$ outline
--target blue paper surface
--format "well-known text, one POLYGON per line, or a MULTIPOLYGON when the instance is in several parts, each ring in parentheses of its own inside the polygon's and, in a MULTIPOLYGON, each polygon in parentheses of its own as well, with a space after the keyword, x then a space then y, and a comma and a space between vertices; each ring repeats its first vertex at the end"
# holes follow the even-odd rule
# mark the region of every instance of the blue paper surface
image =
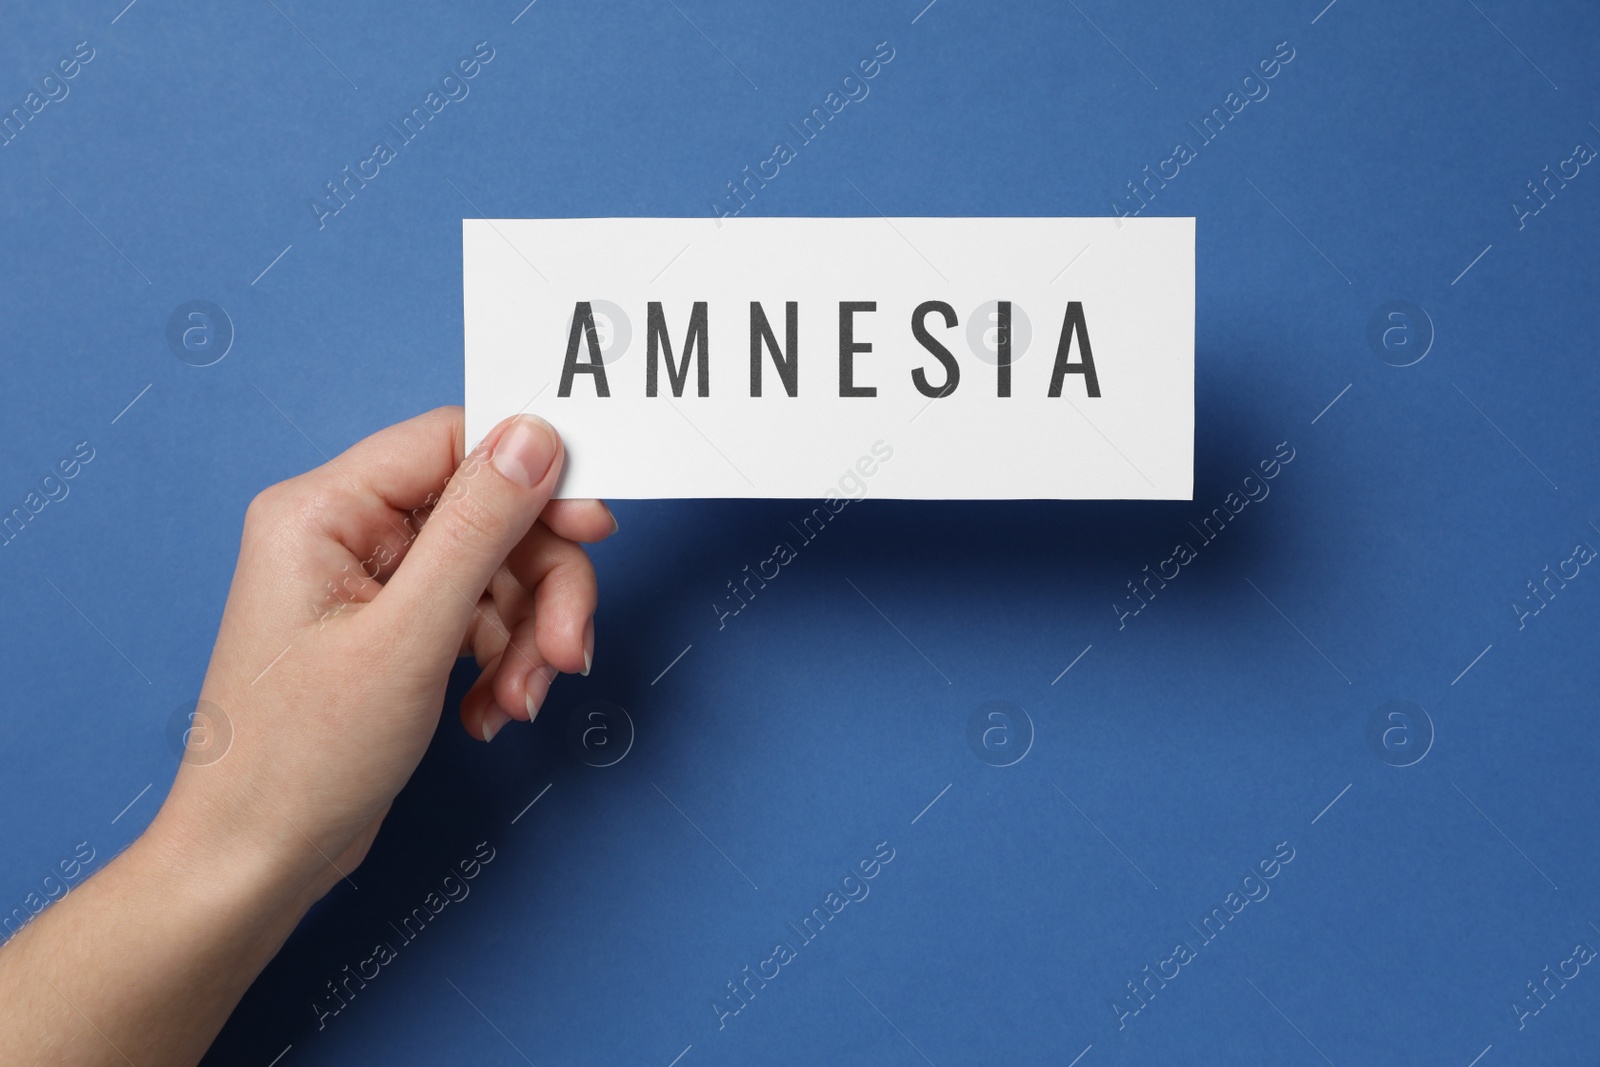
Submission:
POLYGON ((178 765, 168 725, 202 680, 250 497, 381 427, 461 395, 461 218, 656 215, 1192 215, 1198 219, 1196 492, 1193 503, 919 504, 866 500, 843 511, 735 613, 726 597, 807 512, 792 502, 620 503, 621 535, 593 551, 603 591, 593 675, 559 680, 537 722, 482 747, 449 715, 355 882, 334 889, 248 994, 208 1063, 590 1063, 1583 1063, 1600 1041, 1600 976, 1568 960, 1599 937, 1595 704, 1600 581, 1573 551, 1600 543, 1592 316, 1600 178, 1573 150, 1599 144, 1593 5, 1461 3, 977 4, 475 3, 436 8, 112 1, 0 15, 0 116, 21 108, 0 149, 0 295, 6 348, 0 510, 10 511, 85 440, 94 458, 0 550, 8 622, 0 660, 11 709, 0 754, 0 907, 18 906, 83 843, 103 862, 150 821, 178 765), (405 918, 479 849, 492 850, 469 893, 410 934, 405 918), (398 956, 349 998, 329 994, 387 938, 398 956), (798 149, 777 177, 729 196, 781 141, 798 149), (481 41, 494 53, 461 90, 442 81, 481 41), (883 43, 893 52, 863 92, 844 80, 883 43), (333 195, 383 139, 394 157, 333 195), (843 882, 880 848, 894 855, 869 881, 843 882), (808 143, 791 128, 817 107, 831 115, 808 143), (1245 477, 1277 459, 1266 494, 1245 477))

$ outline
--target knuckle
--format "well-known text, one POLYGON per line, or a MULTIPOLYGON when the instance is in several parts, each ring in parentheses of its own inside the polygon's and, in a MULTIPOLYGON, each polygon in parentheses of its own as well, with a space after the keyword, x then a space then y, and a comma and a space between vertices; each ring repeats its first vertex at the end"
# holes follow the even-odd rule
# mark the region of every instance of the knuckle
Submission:
POLYGON ((279 507, 285 495, 285 483, 278 483, 264 488, 253 497, 246 508, 245 519, 247 525, 260 526, 270 521, 272 515, 279 507))
POLYGON ((243 529, 241 558, 261 554, 274 555, 288 541, 290 525, 288 518, 292 504, 292 491, 284 482, 262 489, 251 501, 246 510, 243 529))
POLYGON ((436 530, 436 536, 441 536, 454 548, 478 550, 486 543, 492 544, 498 540, 503 523, 481 498, 481 494, 464 492, 453 495, 445 506, 437 508, 426 525, 436 530))
POLYGON ((592 607, 598 598, 597 578, 591 561, 586 553, 576 546, 569 546, 552 553, 553 565, 546 572, 541 584, 547 586, 549 594, 558 599, 570 602, 581 607, 592 607))
POLYGON ((247 506, 244 525, 245 536, 250 539, 275 543, 292 539, 306 531, 315 529, 325 522, 328 515, 339 507, 339 491, 324 483, 308 481, 302 476, 269 486, 258 493, 247 506))
POLYGON ((554 554, 553 572, 566 576, 569 580, 578 581, 592 580, 593 566, 589 556, 580 546, 568 542, 559 547, 554 554))

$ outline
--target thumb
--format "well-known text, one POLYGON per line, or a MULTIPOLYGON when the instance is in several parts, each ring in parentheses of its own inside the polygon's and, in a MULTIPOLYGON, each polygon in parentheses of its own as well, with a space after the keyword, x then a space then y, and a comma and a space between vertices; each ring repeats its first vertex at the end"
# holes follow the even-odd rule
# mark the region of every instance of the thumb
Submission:
POLYGON ((454 659, 483 591, 515 545, 523 539, 552 495, 564 462, 564 447, 553 426, 535 415, 517 415, 502 423, 461 463, 404 559, 373 605, 394 621, 416 655, 454 659))

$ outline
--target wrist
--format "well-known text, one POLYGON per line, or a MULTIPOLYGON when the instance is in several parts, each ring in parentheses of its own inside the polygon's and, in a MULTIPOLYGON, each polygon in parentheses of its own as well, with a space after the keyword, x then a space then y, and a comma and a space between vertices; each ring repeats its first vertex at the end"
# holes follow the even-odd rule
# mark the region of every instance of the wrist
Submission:
POLYGON ((263 759, 231 761, 231 757, 208 764, 184 762, 152 827, 173 863, 220 877, 248 880, 251 886, 266 888, 305 911, 361 860, 344 854, 365 834, 361 825, 371 818, 348 809, 338 796, 319 799, 302 784, 262 780, 263 759))
POLYGON ((134 847, 149 876, 196 918, 211 916, 228 923, 251 940, 261 942, 269 959, 321 893, 314 885, 314 877, 287 847, 273 848, 231 832, 211 819, 200 818, 169 799, 134 847))

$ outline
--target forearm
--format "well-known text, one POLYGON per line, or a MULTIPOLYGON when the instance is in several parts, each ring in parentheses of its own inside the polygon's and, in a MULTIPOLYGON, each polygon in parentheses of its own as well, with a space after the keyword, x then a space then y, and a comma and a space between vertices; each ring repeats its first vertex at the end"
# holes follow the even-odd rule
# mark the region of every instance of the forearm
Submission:
POLYGON ((314 897, 300 877, 282 872, 261 856, 208 854, 209 847, 170 820, 158 822, 122 854, 19 933, 0 953, 0 1063, 162 1067, 197 1063, 249 985, 286 939, 314 897))

